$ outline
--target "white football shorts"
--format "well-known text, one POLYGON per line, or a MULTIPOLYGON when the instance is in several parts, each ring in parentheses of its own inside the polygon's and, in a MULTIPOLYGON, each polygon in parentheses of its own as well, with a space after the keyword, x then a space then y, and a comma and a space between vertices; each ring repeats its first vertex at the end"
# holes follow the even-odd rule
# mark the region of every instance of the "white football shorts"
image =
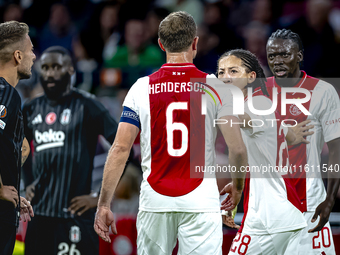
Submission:
POLYGON ((151 212, 139 211, 137 218, 137 245, 138 255, 167 255, 171 254, 177 242, 177 238, 179 244, 178 255, 200 255, 204 254, 215 255, 222 255, 222 243, 223 239, 222 228, 222 218, 220 213, 199 213, 177 212, 151 212))
POLYGON ((312 233, 308 233, 308 230, 313 229, 317 225, 319 221, 319 217, 314 223, 310 222, 314 214, 314 210, 313 212, 304 212, 304 216, 307 222, 308 226, 302 230, 301 238, 299 248, 299 255, 325 255, 323 254, 330 255, 336 255, 335 250, 332 233, 331 228, 329 222, 324 226, 322 230, 312 233))
POLYGON ((229 255, 277 255, 291 255, 296 254, 299 245, 302 229, 290 231, 280 233, 260 235, 256 235, 243 233, 237 233, 230 248, 229 255))

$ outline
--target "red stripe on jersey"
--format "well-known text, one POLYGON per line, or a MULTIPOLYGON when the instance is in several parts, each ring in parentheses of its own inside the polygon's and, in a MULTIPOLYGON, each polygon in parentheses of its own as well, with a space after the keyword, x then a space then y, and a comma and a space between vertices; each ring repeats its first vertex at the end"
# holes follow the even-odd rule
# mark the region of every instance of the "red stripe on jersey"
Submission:
POLYGON ((192 83, 192 78, 204 78, 204 83, 207 74, 200 71, 192 64, 164 64, 161 69, 150 76, 149 87, 151 138, 151 172, 147 180, 152 188, 157 192, 164 195, 174 197, 184 195, 192 191, 200 185, 203 179, 203 172, 191 178, 190 174, 195 172, 194 166, 204 166, 205 162, 205 116, 201 114, 201 90, 199 89, 194 93, 188 92, 188 84, 192 83))
MULTIPOLYGON (((293 186, 295 186, 298 195, 302 204, 302 210, 303 212, 307 211, 306 184, 306 172, 304 171, 304 167, 307 163, 306 144, 300 142, 300 144, 288 147, 289 153, 289 161, 293 171, 291 182, 293 186)), ((287 104, 286 109, 286 115, 284 116, 281 115, 281 87, 276 84, 274 77, 269 77, 271 78, 267 78, 267 89, 271 99, 272 97, 272 88, 275 87, 278 89, 278 109, 277 109, 280 114, 280 120, 294 119, 299 123, 307 119, 308 116, 303 114, 296 106, 291 104, 287 104)), ((293 86, 309 90, 312 95, 312 91, 320 80, 307 75, 303 70, 303 76, 297 85, 293 86)), ((300 93, 287 93, 286 95, 288 99, 299 98, 304 98, 306 94, 300 93)), ((309 111, 310 104, 310 100, 302 105, 307 109, 309 111)), ((287 124, 295 125, 295 122, 291 121, 286 121, 287 124)))
MULTIPOLYGON (((277 125, 277 150, 276 165, 280 167, 284 167, 284 166, 288 167, 290 166, 286 164, 288 157, 288 149, 285 145, 284 149, 281 148, 281 144, 286 143, 285 135, 283 131, 282 130, 280 135, 280 131, 281 123, 280 121, 277 125)), ((283 176, 282 176, 285 182, 286 189, 287 195, 288 200, 297 208, 302 212, 304 212, 304 208, 303 204, 300 199, 296 189, 295 186, 293 179, 291 179, 289 175, 285 175, 283 176)), ((275 111, 275 115, 276 119, 280 119, 281 117, 278 111, 275 111)))

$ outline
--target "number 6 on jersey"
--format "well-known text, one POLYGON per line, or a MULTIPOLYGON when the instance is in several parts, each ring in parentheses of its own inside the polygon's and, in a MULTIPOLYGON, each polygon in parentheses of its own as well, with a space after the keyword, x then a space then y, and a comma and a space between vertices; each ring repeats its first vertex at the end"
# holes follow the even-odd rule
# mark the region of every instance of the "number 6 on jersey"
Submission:
POLYGON ((188 110, 188 102, 174 102, 169 104, 166 111, 166 119, 167 141, 167 150, 170 156, 176 157, 180 157, 184 155, 186 152, 188 148, 188 129, 185 125, 185 124, 178 122, 173 122, 173 111, 178 110, 188 110), (181 147, 178 149, 174 149, 173 140, 174 134, 173 136, 174 130, 178 130, 181 131, 182 138, 181 141, 181 147))

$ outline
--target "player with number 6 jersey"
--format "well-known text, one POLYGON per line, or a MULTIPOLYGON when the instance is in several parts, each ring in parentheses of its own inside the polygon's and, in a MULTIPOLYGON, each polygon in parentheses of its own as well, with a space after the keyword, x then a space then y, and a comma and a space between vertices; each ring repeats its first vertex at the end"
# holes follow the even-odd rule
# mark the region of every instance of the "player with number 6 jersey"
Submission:
MULTIPOLYGON (((103 182, 94 229, 106 241, 110 241, 108 234, 109 230, 108 225, 116 233, 112 212, 108 210, 111 199, 122 170, 120 162, 124 162, 126 155, 125 151, 130 148, 139 131, 142 157, 143 180, 141 186, 140 203, 137 224, 138 235, 137 240, 138 254, 171 254, 178 238, 179 246, 178 254, 222 254, 222 224, 218 188, 214 174, 195 171, 203 166, 215 166, 215 143, 217 128, 213 125, 215 119, 238 120, 232 113, 232 96, 227 86, 218 80, 215 76, 199 71, 192 63, 196 54, 198 38, 196 34, 196 25, 191 15, 184 12, 175 12, 166 17, 161 23, 159 29, 159 45, 167 53, 167 62, 155 73, 137 80, 128 93, 123 104, 124 108, 121 118, 116 138, 105 165, 103 182), (210 94, 217 99, 206 95, 210 94)), ((230 151, 230 162, 239 172, 240 166, 247 166, 247 157, 239 126, 221 125, 220 127, 230 151)), ((229 207, 233 209, 240 200, 244 181, 244 174, 233 174, 233 204, 229 207)))

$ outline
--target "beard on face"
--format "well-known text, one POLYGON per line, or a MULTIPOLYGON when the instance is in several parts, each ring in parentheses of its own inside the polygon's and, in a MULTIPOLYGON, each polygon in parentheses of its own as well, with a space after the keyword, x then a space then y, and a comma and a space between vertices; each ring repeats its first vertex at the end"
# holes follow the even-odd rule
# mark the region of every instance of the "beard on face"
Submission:
POLYGON ((46 80, 45 81, 41 75, 40 77, 40 81, 45 93, 46 97, 51 100, 56 100, 60 99, 66 91, 71 81, 71 77, 69 73, 64 74, 61 78, 57 80, 53 78, 50 77, 46 80), (48 87, 47 84, 49 83, 53 83, 56 84, 52 87, 48 87))
POLYGON ((26 71, 28 70, 18 70, 17 72, 19 80, 25 79, 29 79, 31 76, 32 75, 30 70, 26 71))

